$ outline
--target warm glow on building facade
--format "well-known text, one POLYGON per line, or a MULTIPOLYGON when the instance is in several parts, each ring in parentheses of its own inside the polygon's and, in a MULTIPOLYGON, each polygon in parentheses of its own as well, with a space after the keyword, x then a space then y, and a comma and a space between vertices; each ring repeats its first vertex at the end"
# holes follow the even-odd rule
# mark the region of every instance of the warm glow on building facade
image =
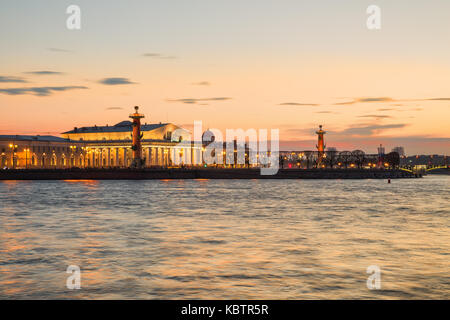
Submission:
MULTIPOLYGON (((96 126, 78 128, 62 133, 62 137, 46 136, 28 136, 16 135, 0 136, 0 162, 1 168, 69 168, 73 167, 88 168, 130 167, 133 159, 132 148, 132 136, 133 126, 131 121, 123 121, 113 126, 96 126)), ((142 139, 142 158, 145 167, 158 166, 174 166, 200 162, 201 154, 201 148, 196 148, 192 142, 190 132, 180 127, 170 123, 161 123, 157 124, 145 124, 141 125, 142 139)))

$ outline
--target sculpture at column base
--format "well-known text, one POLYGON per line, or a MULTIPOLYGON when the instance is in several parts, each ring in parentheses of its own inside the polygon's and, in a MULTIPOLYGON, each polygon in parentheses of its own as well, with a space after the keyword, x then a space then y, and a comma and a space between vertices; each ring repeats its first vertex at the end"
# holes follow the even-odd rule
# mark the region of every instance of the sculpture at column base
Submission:
POLYGON ((137 169, 143 168, 145 165, 145 160, 143 159, 133 159, 132 163, 131 164, 130 168, 137 169))

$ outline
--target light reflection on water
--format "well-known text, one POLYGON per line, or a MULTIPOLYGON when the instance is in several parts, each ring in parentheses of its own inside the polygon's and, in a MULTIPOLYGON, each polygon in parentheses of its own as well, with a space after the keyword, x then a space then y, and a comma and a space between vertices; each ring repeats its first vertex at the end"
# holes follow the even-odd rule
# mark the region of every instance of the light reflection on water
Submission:
POLYGON ((0 298, 67 299, 71 298, 118 299, 136 298, 157 299, 244 299, 383 298, 450 298, 450 212, 448 199, 450 195, 450 176, 428 176, 423 179, 394 180, 388 185, 385 180, 175 180, 163 181, 18 181, 0 182, 0 298), (366 267, 377 264, 382 270, 382 291, 369 291, 366 286, 366 267), (79 265, 82 272, 81 291, 66 289, 67 265, 79 265))

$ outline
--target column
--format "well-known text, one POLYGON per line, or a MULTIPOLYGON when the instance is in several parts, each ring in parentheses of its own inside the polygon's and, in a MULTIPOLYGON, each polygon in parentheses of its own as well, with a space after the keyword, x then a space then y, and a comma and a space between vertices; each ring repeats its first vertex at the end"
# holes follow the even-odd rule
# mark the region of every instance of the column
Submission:
POLYGON ((148 147, 147 150, 146 162, 146 166, 149 167, 151 164, 151 156, 152 152, 151 147, 148 147))
POLYGON ((94 168, 95 168, 96 164, 95 162, 96 160, 96 149, 91 149, 91 167, 94 168))
POLYGON ((155 156, 156 150, 153 146, 151 149, 151 160, 150 158, 151 162, 150 161, 151 165, 155 165, 155 156))
POLYGON ((100 148, 98 149, 97 158, 97 167, 100 168, 102 167, 102 154, 103 156, 102 149, 100 148))
POLYGON ((155 163, 158 167, 160 164, 160 148, 156 147, 155 150, 155 163))
POLYGON ((95 168, 97 167, 97 155, 98 151, 95 147, 92 151, 93 157, 92 167, 95 168))
POLYGON ((166 148, 162 148, 162 160, 163 166, 167 166, 167 156, 168 156, 166 148))
POLYGON ((175 156, 175 152, 176 154, 175 148, 172 147, 171 149, 169 146, 168 154, 169 158, 172 162, 172 165, 177 165, 176 157, 175 156))
POLYGON ((187 165, 192 164, 191 159, 192 161, 191 156, 191 149, 189 147, 185 147, 187 148, 184 148, 184 161, 185 165, 187 165))

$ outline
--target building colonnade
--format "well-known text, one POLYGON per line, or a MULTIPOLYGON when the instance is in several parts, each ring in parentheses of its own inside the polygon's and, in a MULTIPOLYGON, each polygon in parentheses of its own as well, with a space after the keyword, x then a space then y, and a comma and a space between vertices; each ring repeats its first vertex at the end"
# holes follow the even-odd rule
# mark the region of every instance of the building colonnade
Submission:
MULTIPOLYGON (((201 150, 189 147, 181 148, 182 147, 164 146, 143 146, 142 151, 142 159, 143 157, 145 167, 160 166, 165 167, 196 164, 201 164, 201 150)), ((116 167, 129 167, 133 161, 131 147, 127 146, 113 146, 109 147, 101 146, 92 146, 87 148, 86 155, 85 167, 101 168, 116 167)))

